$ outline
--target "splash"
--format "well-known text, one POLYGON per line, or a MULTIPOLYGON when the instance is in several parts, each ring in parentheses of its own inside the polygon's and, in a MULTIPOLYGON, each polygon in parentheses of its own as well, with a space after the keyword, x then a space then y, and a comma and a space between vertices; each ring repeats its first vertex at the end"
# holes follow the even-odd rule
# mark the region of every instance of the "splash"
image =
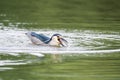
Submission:
POLYGON ((28 53, 32 55, 40 56, 44 56, 43 55, 39 53, 43 53, 57 54, 73 53, 105 53, 116 52, 120 52, 119 45, 120 45, 119 40, 120 42, 120 37, 119 33, 115 32, 108 32, 110 33, 95 31, 84 30, 76 31, 77 30, 71 31, 66 31, 62 30, 56 31, 58 30, 53 30, 47 29, 49 30, 44 29, 38 30, 31 30, 37 32, 37 33, 41 33, 49 36, 49 37, 56 33, 59 33, 63 35, 63 37, 65 37, 69 43, 69 46, 67 47, 57 48, 59 47, 42 46, 33 45, 30 41, 25 34, 25 33, 29 31, 25 29, 9 28, 4 27, 4 29, 1 29, 0 32, 0 53, 6 53, 10 54, 14 56, 18 56, 17 52, 18 53, 28 53))

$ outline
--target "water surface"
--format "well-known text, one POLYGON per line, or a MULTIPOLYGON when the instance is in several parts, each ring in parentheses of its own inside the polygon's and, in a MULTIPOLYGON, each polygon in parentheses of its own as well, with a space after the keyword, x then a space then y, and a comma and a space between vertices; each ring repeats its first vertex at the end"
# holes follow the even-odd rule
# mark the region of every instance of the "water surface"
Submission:
POLYGON ((119 70, 120 58, 119 60, 120 53, 119 55, 120 49, 119 47, 120 43, 120 37, 119 32, 109 31, 104 31, 102 32, 98 30, 99 31, 91 30, 74 30, 69 31, 65 30, 60 30, 42 29, 32 30, 13 28, 3 27, 0 31, 0 59, 0 69, 1 73, 0 74, 1 80, 30 80, 37 79, 35 80, 43 79, 48 80, 49 78, 53 80, 57 80, 62 79, 66 80, 67 79, 73 79, 78 80, 82 79, 91 80, 101 80, 101 79, 105 80, 109 80, 120 79, 119 74, 119 70), (32 44, 25 34, 25 33, 29 31, 34 31, 38 33, 42 33, 50 37, 52 34, 56 33, 60 33, 66 38, 69 43, 69 46, 60 48, 60 47, 40 46, 32 44))
POLYGON ((116 80, 120 80, 120 24, 120 8, 119 1, 111 0, 91 0, 76 0, 19 0, 1 0, 0 3, 0 80, 62 80, 116 80), (24 33, 32 31, 39 33, 42 33, 50 37, 55 33, 59 33, 69 42, 68 47, 62 47, 62 48, 46 46, 41 46, 33 45, 24 33))

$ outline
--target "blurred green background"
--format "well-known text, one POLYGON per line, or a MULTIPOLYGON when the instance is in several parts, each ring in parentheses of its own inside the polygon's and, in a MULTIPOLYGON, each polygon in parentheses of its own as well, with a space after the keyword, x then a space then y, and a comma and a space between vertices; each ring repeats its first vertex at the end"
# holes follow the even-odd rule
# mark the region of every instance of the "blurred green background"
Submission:
POLYGON ((34 28, 52 28, 50 27, 57 28, 70 28, 83 29, 81 28, 90 29, 97 29, 107 30, 108 28, 114 30, 119 30, 120 20, 120 4, 119 6, 120 1, 118 0, 0 0, 0 22, 4 23, 4 25, 9 26, 8 23, 9 22, 14 23, 12 24, 21 23, 18 27, 22 27, 29 28, 34 26, 34 28), (25 27, 22 23, 30 23, 28 24, 30 25, 26 24, 25 27), (7 21, 8 20, 10 21, 7 21), (103 28, 104 26, 104 29, 103 28))
MULTIPOLYGON (((97 49, 96 47, 100 47, 104 50, 107 50, 111 53, 104 54, 105 51, 102 51, 99 49, 97 50, 102 52, 98 54, 85 54, 87 53, 81 54, 68 54, 66 53, 62 55, 56 54, 58 55, 52 54, 47 54, 43 57, 37 57, 29 54, 29 52, 26 56, 24 53, 19 53, 19 55, 13 55, 7 54, 0 52, 0 80, 120 80, 120 44, 120 36, 119 38, 120 30, 120 0, 0 0, 0 38, 2 38, 0 44, 0 50, 7 50, 7 48, 8 48, 8 54, 11 47, 11 46, 6 46, 4 47, 8 47, 3 49, 3 43, 7 44, 7 40, 9 44, 9 39, 11 40, 13 44, 17 44, 12 40, 15 40, 21 43, 22 43, 21 40, 25 38, 20 38, 19 35, 19 30, 16 30, 16 34, 15 32, 11 34, 9 27, 14 27, 13 31, 15 31, 15 27, 19 28, 23 28, 23 32, 25 29, 25 33, 26 33, 28 29, 33 29, 31 30, 37 29, 41 31, 40 29, 45 29, 43 31, 45 34, 45 30, 50 28, 50 32, 54 32, 54 29, 59 32, 59 29, 67 30, 71 31, 67 34, 76 33, 76 35, 71 35, 65 37, 69 37, 70 40, 75 40, 72 44, 78 43, 76 47, 82 47, 81 45, 92 48, 91 49, 91 51, 97 49), (118 52, 111 52, 108 50, 114 50, 118 48, 118 52), (83 34, 79 34, 80 30, 83 30, 83 34), (9 35, 13 35, 12 39, 9 35), (86 43, 85 44, 82 42, 86 41, 86 43), (8 32, 8 35, 6 35, 6 32, 8 32), (84 34, 85 31, 88 34, 84 34), (5 34, 5 38, 3 37, 4 35, 2 34, 5 34), (93 42, 91 38, 91 37, 93 37, 93 42), (89 43, 90 40, 93 43, 89 43), (98 43, 102 43, 102 45, 100 44, 98 43), (78 30, 77 32, 74 31, 78 30), (8 29, 5 28, 8 27, 8 29), (87 40, 84 39, 87 38, 87 40), (73 36, 78 36, 76 37, 73 36)), ((23 46, 13 46, 15 49, 19 50, 19 47, 20 47, 26 46, 23 42, 23 46)), ((28 43, 27 47, 33 48, 36 47, 28 44, 30 43, 28 43)), ((74 49, 74 46, 69 47, 74 49)), ((21 48, 20 49, 22 52, 21 48)))

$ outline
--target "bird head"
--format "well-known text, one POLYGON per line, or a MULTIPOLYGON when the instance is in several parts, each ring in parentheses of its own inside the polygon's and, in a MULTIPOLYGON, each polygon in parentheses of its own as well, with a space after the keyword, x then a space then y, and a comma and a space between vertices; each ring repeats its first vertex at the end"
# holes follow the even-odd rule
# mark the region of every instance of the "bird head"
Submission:
POLYGON ((63 46, 64 47, 68 46, 68 44, 67 40, 66 40, 62 37, 63 36, 59 34, 55 34, 52 36, 52 40, 57 42, 59 45, 59 46, 63 46))

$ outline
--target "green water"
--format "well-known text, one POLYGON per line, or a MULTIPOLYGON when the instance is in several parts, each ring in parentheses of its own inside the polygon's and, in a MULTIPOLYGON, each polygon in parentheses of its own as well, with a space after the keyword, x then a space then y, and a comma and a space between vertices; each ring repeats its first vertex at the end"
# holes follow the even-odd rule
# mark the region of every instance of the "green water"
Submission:
POLYGON ((9 26, 15 25, 16 26, 20 28, 33 28, 34 25, 34 28, 53 28, 72 29, 89 29, 109 30, 115 30, 119 32, 120 18, 119 20, 120 15, 119 14, 120 12, 119 7, 120 9, 119 1, 109 0, 92 0, 94 1, 88 0, 50 0, 52 1, 44 0, 39 0, 35 1, 29 0, 20 0, 22 1, 16 0, 1 0, 0 3, 0 22, 4 23, 4 25, 9 26), (11 23, 12 23, 12 25, 8 24, 11 23), (20 23, 22 24, 19 24, 20 23))
MULTIPOLYGON (((59 31, 60 30, 71 32, 75 33, 74 32, 76 29, 79 33, 79 30, 87 31, 87 30, 99 32, 107 34, 115 34, 120 35, 120 4, 119 6, 120 1, 118 0, 0 0, 0 30, 4 30, 5 27, 12 28, 19 28, 30 30, 49 29, 54 31, 55 30, 59 31)), ((19 56, 15 56, 7 54, 0 52, 0 80, 62 80, 115 80, 120 80, 120 50, 119 52, 107 53, 103 54, 105 53, 93 54, 94 53, 88 54, 84 53, 84 54, 51 54, 47 54, 46 53, 44 57, 38 57, 31 55, 22 53, 18 53, 20 54, 19 56)), ((120 49, 120 38, 116 39, 118 40, 111 40, 103 39, 105 40, 98 39, 98 42, 102 42, 108 47, 102 47, 102 50, 106 49, 104 50, 120 49)), ((91 46, 97 47, 100 45, 91 44, 91 46)), ((81 47, 82 42, 81 44, 77 43, 77 47, 81 47)), ((2 43, 0 43, 0 47, 3 47, 2 43)), ((80 39, 75 39, 78 40, 80 39)))
POLYGON ((37 80, 62 80, 60 79, 67 80, 103 80, 119 80, 120 78, 119 73, 120 75, 120 54, 118 53, 113 53, 111 54, 84 54, 78 55, 74 54, 64 55, 46 55, 46 57, 42 58, 35 57, 27 55, 24 55, 24 58, 22 55, 15 59, 15 58, 8 56, 3 56, 2 55, 3 59, 7 59, 12 60, 12 59, 19 60, 19 59, 23 60, 28 59, 26 60, 31 62, 30 63, 26 65, 10 66, 4 66, 7 67, 11 67, 14 69, 6 70, 1 71, 0 76, 1 80, 37 80))

